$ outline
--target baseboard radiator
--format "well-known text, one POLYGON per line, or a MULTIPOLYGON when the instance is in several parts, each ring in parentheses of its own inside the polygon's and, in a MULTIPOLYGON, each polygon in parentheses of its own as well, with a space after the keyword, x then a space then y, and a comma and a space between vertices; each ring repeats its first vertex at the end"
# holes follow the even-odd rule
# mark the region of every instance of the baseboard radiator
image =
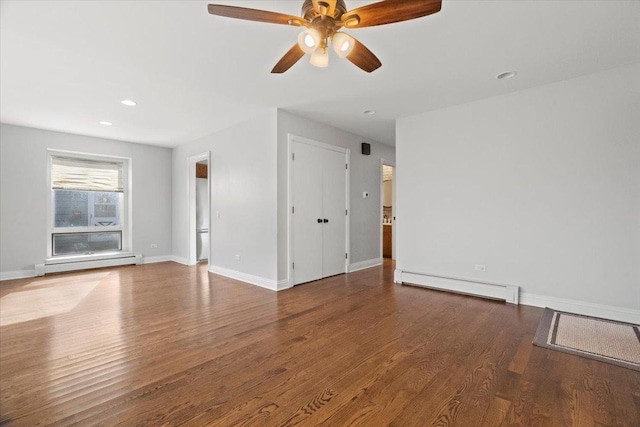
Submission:
POLYGON ((132 254, 126 256, 118 257, 114 257, 106 259, 100 259, 79 261, 67 262, 61 262, 37 264, 35 266, 35 276, 41 276, 51 273, 69 272, 74 271, 107 267, 121 266, 125 265, 142 264, 142 255, 138 254, 132 254))
POLYGON ((519 304, 519 287, 514 285, 509 285, 487 282, 483 282, 469 279, 449 277, 429 274, 411 272, 400 270, 395 270, 394 275, 394 281, 398 283, 441 290, 499 300, 503 300, 509 303, 515 304, 519 304))

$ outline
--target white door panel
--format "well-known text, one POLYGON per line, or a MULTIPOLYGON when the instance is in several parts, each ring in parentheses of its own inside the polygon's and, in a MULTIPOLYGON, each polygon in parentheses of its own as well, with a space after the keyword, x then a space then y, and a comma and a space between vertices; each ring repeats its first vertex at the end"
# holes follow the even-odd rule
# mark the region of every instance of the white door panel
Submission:
POLYGON ((323 225, 323 277, 339 274, 345 272, 345 255, 346 251, 345 244, 346 220, 346 181, 345 158, 344 153, 322 149, 324 155, 323 170, 323 219, 328 220, 323 225))
POLYGON ((294 270, 294 285, 316 280, 322 277, 322 223, 318 223, 318 219, 322 218, 322 157, 318 155, 318 148, 306 144, 294 143, 293 148, 295 159, 293 166, 293 206, 295 210, 293 217, 293 261, 295 265, 294 270))

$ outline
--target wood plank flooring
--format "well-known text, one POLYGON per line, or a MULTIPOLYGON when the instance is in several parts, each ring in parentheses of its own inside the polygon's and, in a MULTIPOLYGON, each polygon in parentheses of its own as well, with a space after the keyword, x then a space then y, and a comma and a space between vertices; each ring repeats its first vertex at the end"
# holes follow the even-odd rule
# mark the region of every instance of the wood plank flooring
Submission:
POLYGON ((17 314, 0 329, 0 424, 15 426, 58 425, 312 426, 640 426, 640 372, 533 346, 532 341, 542 310, 392 283, 393 263, 385 261, 385 266, 334 277, 277 293, 208 273, 205 266, 188 267, 172 263, 133 266, 4 282, 0 286, 0 297, 12 295, 11 304, 32 304, 33 314, 23 307, 11 307, 17 314), (57 302, 55 289, 61 289, 60 296, 81 295, 73 304, 57 302), (67 288, 97 282, 85 292, 63 292, 67 288), (43 308, 49 305, 58 307, 56 314, 43 308), (40 304, 34 295, 47 296, 40 304))

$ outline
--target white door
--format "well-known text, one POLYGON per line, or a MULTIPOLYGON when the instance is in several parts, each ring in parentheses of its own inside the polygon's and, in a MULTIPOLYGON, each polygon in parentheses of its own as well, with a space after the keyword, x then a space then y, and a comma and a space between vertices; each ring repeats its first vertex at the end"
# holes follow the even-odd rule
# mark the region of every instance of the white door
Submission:
POLYGON ((345 238, 346 228, 346 183, 345 154, 336 151, 322 150, 324 155, 323 171, 323 240, 322 277, 345 273, 346 245, 345 238))
POLYGON ((294 157, 292 164, 292 191, 293 223, 292 232, 294 285, 311 281, 345 272, 346 222, 346 186, 345 153, 293 141, 291 146, 294 157))
POLYGON ((322 195, 323 191, 322 178, 322 149, 307 144, 293 143, 293 151, 295 158, 293 162, 293 242, 294 257, 293 255, 295 284, 304 283, 322 278, 323 237, 322 239, 323 225, 322 195))

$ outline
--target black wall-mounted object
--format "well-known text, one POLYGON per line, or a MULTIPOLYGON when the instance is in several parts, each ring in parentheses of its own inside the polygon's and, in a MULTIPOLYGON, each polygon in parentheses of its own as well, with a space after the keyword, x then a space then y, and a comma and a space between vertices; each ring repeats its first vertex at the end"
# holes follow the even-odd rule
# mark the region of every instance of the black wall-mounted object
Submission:
POLYGON ((371 145, 368 143, 364 143, 363 141, 362 146, 362 154, 365 155, 370 155, 371 153, 371 145))

